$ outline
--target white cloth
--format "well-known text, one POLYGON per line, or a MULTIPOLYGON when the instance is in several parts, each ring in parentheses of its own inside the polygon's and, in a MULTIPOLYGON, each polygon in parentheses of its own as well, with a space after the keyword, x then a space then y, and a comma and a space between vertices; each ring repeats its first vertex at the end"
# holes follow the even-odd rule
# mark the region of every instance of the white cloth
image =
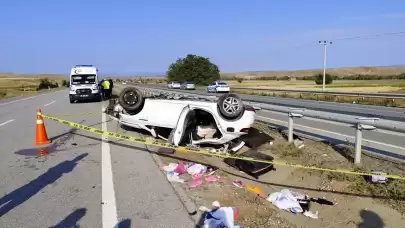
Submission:
POLYGON ((219 209, 213 212, 208 212, 205 218, 204 223, 204 228, 219 228, 217 227, 226 228, 237 228, 234 224, 234 212, 232 207, 220 207, 219 209))
POLYGON ((203 165, 196 163, 194 163, 187 167, 187 173, 191 175, 196 174, 205 173, 207 169, 207 167, 203 165))
MULTIPOLYGON (((388 180, 388 178, 380 176, 371 176, 371 181, 374 183, 386 183, 388 180)), ((379 175, 386 175, 386 173, 378 171, 372 171, 371 173, 379 175)))
POLYGON ((171 163, 168 165, 163 167, 163 170, 167 172, 169 172, 174 171, 178 164, 176 163, 171 163))
POLYGON ((293 212, 296 213, 300 213, 304 212, 300 205, 296 198, 288 189, 284 189, 279 192, 275 192, 269 195, 267 199, 269 201, 273 204, 280 209, 293 212))

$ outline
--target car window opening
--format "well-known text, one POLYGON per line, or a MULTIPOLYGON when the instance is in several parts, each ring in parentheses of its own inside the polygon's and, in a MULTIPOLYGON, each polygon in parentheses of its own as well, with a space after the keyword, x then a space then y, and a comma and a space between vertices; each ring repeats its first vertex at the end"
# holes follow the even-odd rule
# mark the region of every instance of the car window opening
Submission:
POLYGON ((218 127, 214 118, 211 113, 208 112, 200 109, 194 109, 194 119, 192 135, 193 140, 214 139, 219 139, 223 136, 218 128, 218 127))

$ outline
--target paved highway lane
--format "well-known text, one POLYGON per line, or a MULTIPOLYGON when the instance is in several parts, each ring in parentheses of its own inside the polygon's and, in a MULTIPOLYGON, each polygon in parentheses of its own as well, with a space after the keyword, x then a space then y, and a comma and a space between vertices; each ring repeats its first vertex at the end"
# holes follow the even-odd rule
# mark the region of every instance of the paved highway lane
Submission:
MULTIPOLYGON (((35 137, 36 109, 41 108, 42 112, 47 114, 85 112, 101 112, 103 103, 85 103, 69 104, 66 90, 8 103, 1 103, 0 112, 0 141, 1 145, 0 156, 0 227, 48 227, 60 225, 59 227, 70 227, 77 224, 83 227, 113 227, 119 223, 127 227, 152 227, 147 224, 152 224, 156 227, 192 227, 192 221, 172 187, 149 154, 142 149, 103 142, 100 136, 74 129, 50 120, 45 120, 48 136, 56 146, 49 149, 50 155, 36 158, 33 143, 35 137)), ((83 116, 71 116, 63 118, 95 127, 115 131, 118 125, 100 114, 83 116)))
MULTIPOLYGON (((404 121, 405 123, 405 109, 403 108, 381 107, 383 106, 364 105, 343 103, 331 102, 308 100, 301 100, 289 98, 274 97, 268 96, 259 96, 240 94, 241 98, 245 100, 251 100, 255 102, 260 102, 270 104, 288 106, 288 107, 305 108, 321 111, 330 111, 336 113, 351 115, 370 117, 376 117, 385 119, 389 120, 404 121)), ((190 93, 201 94, 208 95, 206 94, 215 95, 215 93, 208 93, 204 91, 188 91, 173 89, 173 91, 178 91, 190 93)), ((159 86, 147 85, 147 87, 153 88, 157 88, 161 89, 170 90, 165 87, 159 86)))

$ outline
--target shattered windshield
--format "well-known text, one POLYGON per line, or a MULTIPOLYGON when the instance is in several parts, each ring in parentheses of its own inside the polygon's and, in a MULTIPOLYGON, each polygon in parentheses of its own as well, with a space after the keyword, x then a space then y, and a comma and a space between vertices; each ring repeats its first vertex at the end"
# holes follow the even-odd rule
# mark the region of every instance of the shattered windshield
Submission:
POLYGON ((71 84, 75 85, 82 84, 96 84, 96 75, 72 75, 71 78, 71 84))

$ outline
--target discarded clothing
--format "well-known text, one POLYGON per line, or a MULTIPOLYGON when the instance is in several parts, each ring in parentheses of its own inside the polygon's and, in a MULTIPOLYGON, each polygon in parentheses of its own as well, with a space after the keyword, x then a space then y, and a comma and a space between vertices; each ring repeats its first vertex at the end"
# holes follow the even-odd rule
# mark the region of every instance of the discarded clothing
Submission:
POLYGON ((300 205, 295 196, 287 189, 284 189, 279 192, 275 192, 269 195, 267 199, 269 201, 273 204, 280 209, 288 211, 295 213, 300 213, 304 212, 300 205))
MULTIPOLYGON (((370 177, 369 175, 369 181, 370 181, 374 183, 385 183, 389 182, 389 178, 380 176, 372 176, 370 177)), ((371 173, 379 175, 385 175, 388 174, 380 171, 379 171, 372 171, 371 173)))
POLYGON ((208 182, 214 182, 218 181, 218 178, 214 176, 209 176, 204 179, 208 182))
POLYGON ((184 180, 179 177, 178 174, 172 171, 168 172, 167 171, 166 177, 167 175, 167 179, 171 182, 175 182, 184 183, 184 180))
POLYGON ((163 170, 167 172, 175 171, 174 170, 174 168, 175 170, 178 164, 174 163, 170 163, 169 165, 163 167, 163 170))
POLYGON ((187 168, 187 173, 191 174, 189 175, 198 174, 205 173, 207 169, 207 167, 203 165, 196 163, 191 163, 187 168))
POLYGON ((207 213, 204 219, 204 228, 219 228, 217 227, 226 228, 236 228, 240 226, 234 226, 234 221, 238 216, 238 212, 235 208, 231 207, 219 207, 221 208, 216 208, 207 212, 207 213))
POLYGON ((175 173, 184 174, 186 171, 185 165, 184 164, 181 160, 177 165, 175 169, 174 170, 175 173))

